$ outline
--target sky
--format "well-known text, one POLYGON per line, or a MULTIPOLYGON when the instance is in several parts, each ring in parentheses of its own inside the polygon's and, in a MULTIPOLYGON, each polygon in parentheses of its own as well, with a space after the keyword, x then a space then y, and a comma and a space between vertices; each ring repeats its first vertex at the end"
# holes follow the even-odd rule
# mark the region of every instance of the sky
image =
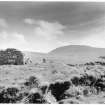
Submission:
POLYGON ((24 51, 28 51, 41 52, 46 53, 56 48, 61 46, 72 45, 86 45, 94 47, 98 47, 105 48, 105 2, 41 2, 31 2, 15 2, 11 1, 11 2, 7 1, 3 2, 4 1, 0 2, 0 49, 13 48, 15 48, 24 51))

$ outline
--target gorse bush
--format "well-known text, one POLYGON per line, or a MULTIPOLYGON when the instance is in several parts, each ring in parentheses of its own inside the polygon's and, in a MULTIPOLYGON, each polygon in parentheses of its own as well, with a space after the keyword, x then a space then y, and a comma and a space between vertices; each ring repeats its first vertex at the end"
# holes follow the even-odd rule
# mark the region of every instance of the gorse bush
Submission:
POLYGON ((26 86, 30 87, 31 88, 35 87, 39 87, 39 82, 37 78, 33 76, 30 76, 30 78, 26 80, 27 81, 23 84, 26 86))
POLYGON ((0 103, 16 103, 20 98, 19 97, 19 93, 18 95, 19 91, 17 88, 11 87, 12 88, 3 89, 0 93, 0 103))
POLYGON ((16 49, 12 48, 9 48, 4 51, 0 51, 0 65, 4 65, 11 64, 16 65, 20 65, 24 64, 23 58, 24 59, 22 52, 16 49))

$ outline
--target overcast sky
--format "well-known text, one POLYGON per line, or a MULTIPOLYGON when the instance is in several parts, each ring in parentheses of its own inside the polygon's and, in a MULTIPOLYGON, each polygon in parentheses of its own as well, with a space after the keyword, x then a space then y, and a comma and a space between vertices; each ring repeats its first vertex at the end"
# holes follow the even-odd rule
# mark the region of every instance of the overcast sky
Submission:
POLYGON ((76 44, 83 45, 87 45, 95 47, 103 47, 105 48, 105 3, 85 2, 86 3, 78 2, 31 2, 0 2, 0 49, 10 48, 16 48, 22 50, 32 51, 41 52, 48 52, 58 47, 68 45, 78 45, 76 44))

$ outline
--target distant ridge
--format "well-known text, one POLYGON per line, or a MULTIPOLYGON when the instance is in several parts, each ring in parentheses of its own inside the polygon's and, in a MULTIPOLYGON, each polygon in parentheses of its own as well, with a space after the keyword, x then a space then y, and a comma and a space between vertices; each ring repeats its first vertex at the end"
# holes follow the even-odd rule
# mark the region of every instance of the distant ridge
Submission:
POLYGON ((55 49, 50 52, 50 54, 66 54, 77 53, 81 54, 79 53, 99 53, 104 54, 105 52, 105 48, 98 48, 89 46, 81 45, 70 45, 66 46, 63 46, 55 49))

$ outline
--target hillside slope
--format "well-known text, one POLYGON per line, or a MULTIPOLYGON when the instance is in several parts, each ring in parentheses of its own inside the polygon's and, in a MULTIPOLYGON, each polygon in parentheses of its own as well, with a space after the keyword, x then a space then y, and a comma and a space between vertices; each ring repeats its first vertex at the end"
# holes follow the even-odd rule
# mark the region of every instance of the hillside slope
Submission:
POLYGON ((71 55, 72 53, 77 54, 82 54, 80 55, 85 54, 85 55, 92 54, 100 54, 98 55, 103 54, 101 55, 105 54, 105 49, 103 48, 97 48, 88 46, 76 45, 68 45, 70 46, 65 46, 57 48, 51 51, 50 54, 54 54, 65 55, 71 55))
POLYGON ((65 62, 72 63, 82 63, 90 61, 97 60, 99 56, 105 56, 105 49, 103 48, 97 48, 88 46, 74 45, 68 45, 70 46, 66 46, 60 47, 55 49, 50 52, 49 53, 50 56, 54 56, 55 58, 59 58, 65 62))

